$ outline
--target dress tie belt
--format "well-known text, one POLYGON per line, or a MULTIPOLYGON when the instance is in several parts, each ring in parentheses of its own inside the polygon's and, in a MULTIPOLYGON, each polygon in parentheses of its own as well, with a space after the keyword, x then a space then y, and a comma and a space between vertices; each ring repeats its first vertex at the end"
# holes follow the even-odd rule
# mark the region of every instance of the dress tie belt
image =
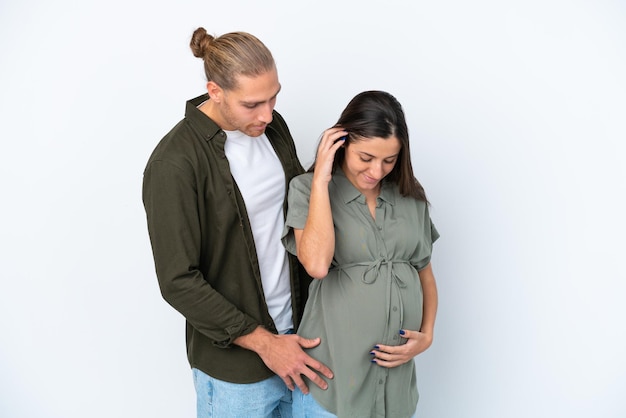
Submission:
POLYGON ((380 258, 372 262, 357 262, 338 265, 333 265, 330 270, 336 270, 340 273, 345 270, 355 267, 366 267, 361 276, 362 283, 371 284, 375 282, 380 273, 381 267, 384 265, 389 265, 390 267, 387 271, 387 279, 393 280, 398 287, 405 288, 406 284, 403 279, 396 274, 393 268, 394 264, 402 264, 411 265, 409 261, 400 259, 388 260, 384 258, 380 258))
MULTIPOLYGON (((392 293, 392 288, 395 287, 401 289, 407 286, 404 280, 394 272, 394 265, 403 264, 411 266, 410 261, 398 259, 388 260, 384 258, 380 258, 374 261, 349 263, 340 265, 332 265, 331 270, 338 270, 338 279, 340 279, 344 270, 356 267, 366 267, 361 276, 361 281, 365 284, 369 285, 374 283, 379 276, 383 265, 388 265, 386 277, 386 288, 387 292, 386 307, 387 325, 389 326, 390 313, 392 293)), ((398 296, 397 302, 399 312, 400 324, 402 327, 403 321, 403 307, 402 298, 398 296)), ((397 334, 397 329, 392 332, 397 334)))

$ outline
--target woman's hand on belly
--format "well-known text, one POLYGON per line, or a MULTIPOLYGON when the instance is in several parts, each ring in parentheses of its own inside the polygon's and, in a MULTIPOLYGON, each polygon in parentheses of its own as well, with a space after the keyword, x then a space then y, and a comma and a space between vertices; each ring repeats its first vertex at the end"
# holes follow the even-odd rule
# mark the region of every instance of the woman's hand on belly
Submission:
POLYGON ((395 346, 391 346, 379 344, 369 353, 372 355, 372 361, 383 367, 391 368, 399 366, 410 361, 416 356, 423 352, 431 346, 433 339, 433 335, 417 331, 405 330, 400 330, 400 334, 407 340, 405 344, 395 346))

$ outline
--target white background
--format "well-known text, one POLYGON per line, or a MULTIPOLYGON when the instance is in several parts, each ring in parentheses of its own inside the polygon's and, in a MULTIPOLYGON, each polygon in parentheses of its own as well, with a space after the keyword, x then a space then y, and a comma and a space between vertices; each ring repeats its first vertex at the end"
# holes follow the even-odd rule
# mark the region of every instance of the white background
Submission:
POLYGON ((626 417, 626 312, 625 233, 626 5, 619 0, 333 1, 71 1, 1 0, 0 5, 0 365, 0 417, 108 417, 193 417, 195 396, 185 353, 183 318, 161 299, 154 272, 141 199, 142 170, 157 141, 183 116, 185 101, 204 92, 202 61, 193 57, 187 45, 194 28, 203 26, 214 35, 241 29, 257 35, 274 53, 283 87, 276 108, 289 121, 303 165, 309 166, 320 133, 335 122, 348 100, 364 89, 384 89, 395 95, 405 107, 411 136, 414 167, 432 202, 432 215, 442 236, 436 245, 433 261, 441 295, 435 345, 417 359, 421 418, 626 417))

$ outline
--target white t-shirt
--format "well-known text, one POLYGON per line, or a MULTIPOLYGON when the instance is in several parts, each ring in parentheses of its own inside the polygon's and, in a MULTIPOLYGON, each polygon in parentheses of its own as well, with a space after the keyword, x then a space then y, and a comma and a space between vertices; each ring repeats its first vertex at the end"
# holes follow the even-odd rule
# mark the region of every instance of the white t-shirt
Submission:
POLYGON ((250 137, 239 131, 226 131, 225 153, 230 165, 230 169, 234 179, 242 194, 250 222, 255 243, 265 297, 268 308, 279 333, 283 333, 293 327, 291 304, 291 293, 287 253, 282 244, 281 239, 284 223, 283 207, 285 195, 285 176, 283 168, 270 142, 265 134, 258 137, 250 137))

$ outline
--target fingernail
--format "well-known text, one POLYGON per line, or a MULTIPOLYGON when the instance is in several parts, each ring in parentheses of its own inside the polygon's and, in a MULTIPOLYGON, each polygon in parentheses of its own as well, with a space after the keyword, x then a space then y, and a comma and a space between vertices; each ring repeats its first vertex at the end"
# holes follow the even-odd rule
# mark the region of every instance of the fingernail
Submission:
POLYGON ((370 352, 371 355, 375 355, 375 352, 371 351, 373 352, 370 352))
POLYGON ((374 349, 378 350, 380 348, 377 344, 375 347, 374 345, 374 349))
POLYGON ((376 359, 371 359, 372 364, 373 363, 377 363, 376 359))
POLYGON ((400 330, 399 333, 401 335, 405 335, 405 331, 404 330, 400 330))

